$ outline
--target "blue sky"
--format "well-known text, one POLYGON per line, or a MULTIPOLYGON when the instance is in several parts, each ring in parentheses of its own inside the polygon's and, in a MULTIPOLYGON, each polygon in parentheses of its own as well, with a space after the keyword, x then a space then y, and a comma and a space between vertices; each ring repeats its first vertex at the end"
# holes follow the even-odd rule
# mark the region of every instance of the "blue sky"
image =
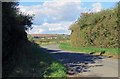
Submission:
POLYGON ((34 16, 33 25, 32 24, 33 28, 33 29, 28 31, 28 33, 35 34, 49 34, 47 33, 52 34, 70 34, 70 30, 68 30, 70 25, 75 22, 82 12, 98 12, 102 10, 102 9, 106 9, 111 8, 115 6, 116 2, 81 2, 84 0, 80 1, 82 0, 56 0, 50 1, 42 0, 44 1, 34 2, 22 2, 18 3, 21 5, 19 5, 20 11, 24 12, 24 13, 32 15, 32 14, 36 15, 34 16))

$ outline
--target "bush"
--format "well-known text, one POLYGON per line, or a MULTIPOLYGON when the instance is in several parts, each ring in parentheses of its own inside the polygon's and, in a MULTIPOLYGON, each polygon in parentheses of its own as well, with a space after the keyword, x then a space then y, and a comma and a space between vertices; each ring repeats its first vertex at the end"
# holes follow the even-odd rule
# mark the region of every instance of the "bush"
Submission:
POLYGON ((80 47, 78 46, 83 47, 87 47, 91 46, 95 47, 112 48, 117 48, 119 44, 118 43, 119 38, 118 33, 120 31, 119 28, 119 24, 120 22, 118 18, 119 18, 119 6, 116 7, 111 9, 103 10, 101 12, 93 13, 83 13, 80 17, 75 23, 70 26, 70 30, 72 31, 71 36, 71 43, 73 46, 80 47))

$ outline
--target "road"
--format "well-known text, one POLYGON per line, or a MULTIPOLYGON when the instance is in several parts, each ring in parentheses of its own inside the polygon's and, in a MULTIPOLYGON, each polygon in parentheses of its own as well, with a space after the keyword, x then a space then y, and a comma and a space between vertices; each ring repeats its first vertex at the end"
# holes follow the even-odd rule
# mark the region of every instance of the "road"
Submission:
POLYGON ((43 46, 44 49, 45 47, 48 51, 49 52, 54 55, 53 56, 53 57, 58 60, 66 66, 68 70, 68 76, 71 77, 118 77, 118 59, 106 58, 107 57, 98 56, 87 54, 82 53, 78 52, 64 51, 60 49, 59 49, 58 45, 46 45, 48 46, 43 46))

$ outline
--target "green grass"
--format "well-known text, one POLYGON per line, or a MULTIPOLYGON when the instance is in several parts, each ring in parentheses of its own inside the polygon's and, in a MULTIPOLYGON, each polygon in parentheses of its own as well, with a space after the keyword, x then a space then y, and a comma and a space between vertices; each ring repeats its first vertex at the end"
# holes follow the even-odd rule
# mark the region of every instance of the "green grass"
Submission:
POLYGON ((45 73, 44 77, 65 77, 66 75, 67 74, 63 71, 67 70, 60 64, 56 62, 53 63, 49 66, 51 67, 48 67, 45 73))
POLYGON ((120 54, 118 50, 120 50, 120 49, 116 48, 102 48, 88 47, 74 47, 70 45, 72 44, 68 43, 60 43, 59 48, 63 49, 64 50, 74 51, 79 52, 84 52, 88 53, 93 52, 100 52, 104 51, 109 54, 116 54, 114 55, 120 54))
POLYGON ((43 49, 36 45, 33 45, 29 46, 25 46, 23 52, 24 50, 24 53, 20 60, 21 61, 18 63, 21 63, 17 65, 15 69, 14 67, 14 71, 9 75, 12 77, 27 77, 25 76, 30 77, 66 77, 66 69, 61 63, 56 60, 52 58, 52 55, 48 53, 45 49, 43 49))

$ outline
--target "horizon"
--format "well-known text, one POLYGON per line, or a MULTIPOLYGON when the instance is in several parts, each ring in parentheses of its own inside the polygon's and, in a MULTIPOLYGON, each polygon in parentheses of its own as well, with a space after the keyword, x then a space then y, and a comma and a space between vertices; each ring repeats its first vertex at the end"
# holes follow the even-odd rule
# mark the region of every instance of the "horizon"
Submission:
MULTIPOLYGON (((69 35, 69 34, 29 34, 29 35, 69 35)), ((27 33, 28 34, 28 33, 27 33)))

